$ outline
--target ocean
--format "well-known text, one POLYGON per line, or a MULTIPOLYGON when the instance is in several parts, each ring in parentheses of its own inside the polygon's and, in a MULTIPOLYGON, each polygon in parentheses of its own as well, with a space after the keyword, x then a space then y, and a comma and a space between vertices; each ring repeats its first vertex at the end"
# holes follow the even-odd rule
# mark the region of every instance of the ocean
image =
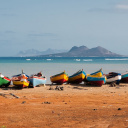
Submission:
POLYGON ((19 74, 23 71, 22 70, 28 75, 34 74, 38 72, 42 71, 43 75, 45 75, 47 79, 47 84, 50 84, 50 76, 57 74, 65 70, 65 71, 69 76, 73 74, 78 71, 78 70, 83 69, 87 74, 92 73, 102 68, 104 74, 106 74, 110 72, 117 72, 122 73, 128 71, 128 57, 50 57, 52 58, 48 57, 0 57, 0 73, 11 78, 14 75, 19 74))

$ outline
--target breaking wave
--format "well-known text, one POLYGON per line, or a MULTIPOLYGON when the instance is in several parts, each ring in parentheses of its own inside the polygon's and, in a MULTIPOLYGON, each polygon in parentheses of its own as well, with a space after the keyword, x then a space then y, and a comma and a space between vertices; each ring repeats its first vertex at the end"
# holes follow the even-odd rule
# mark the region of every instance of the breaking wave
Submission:
POLYGON ((83 61, 94 61, 91 59, 83 59, 83 61))
POLYGON ((122 60, 128 60, 127 58, 118 59, 120 58, 116 59, 118 58, 113 59, 107 58, 104 60, 113 60, 117 61, 122 60))

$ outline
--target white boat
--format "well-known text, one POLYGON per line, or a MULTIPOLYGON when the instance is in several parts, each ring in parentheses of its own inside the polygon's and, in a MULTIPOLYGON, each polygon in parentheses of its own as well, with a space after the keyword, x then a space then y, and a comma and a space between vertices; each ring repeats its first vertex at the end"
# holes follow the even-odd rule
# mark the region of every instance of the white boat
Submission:
POLYGON ((120 73, 112 72, 108 73, 110 74, 106 74, 106 79, 107 77, 106 82, 107 83, 114 83, 115 81, 116 84, 120 84, 119 83, 121 79, 121 74, 120 73))

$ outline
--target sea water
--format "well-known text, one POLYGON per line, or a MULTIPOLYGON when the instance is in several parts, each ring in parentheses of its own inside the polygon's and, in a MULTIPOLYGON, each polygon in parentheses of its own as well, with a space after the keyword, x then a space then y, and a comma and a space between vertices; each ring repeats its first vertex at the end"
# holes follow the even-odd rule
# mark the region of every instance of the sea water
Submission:
POLYGON ((50 76, 57 74, 64 71, 70 76, 71 75, 78 71, 78 70, 83 69, 87 74, 92 73, 102 68, 104 74, 106 74, 110 72, 117 72, 122 73, 128 71, 128 57, 50 57, 52 58, 48 57, 0 57, 0 73, 11 78, 14 75, 19 74, 23 71, 22 70, 28 75, 34 74, 38 72, 42 71, 43 75, 45 75, 47 79, 47 84, 50 84, 50 76))

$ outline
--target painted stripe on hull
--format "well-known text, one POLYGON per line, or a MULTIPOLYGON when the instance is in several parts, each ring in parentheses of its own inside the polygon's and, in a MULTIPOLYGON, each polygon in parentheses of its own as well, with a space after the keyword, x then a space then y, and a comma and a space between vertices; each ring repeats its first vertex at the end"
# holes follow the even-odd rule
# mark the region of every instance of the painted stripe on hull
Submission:
POLYGON ((61 79, 59 80, 52 82, 58 84, 62 84, 68 81, 65 79, 61 79))
POLYGON ((88 82, 92 85, 101 87, 104 83, 104 81, 90 81, 88 82))
POLYGON ((110 83, 121 80, 121 75, 116 76, 111 78, 108 78, 106 81, 106 83, 110 83))
POLYGON ((27 87, 29 86, 29 82, 21 81, 13 81, 13 84, 18 87, 22 88, 27 87))
POLYGON ((7 77, 1 78, 0 76, 0 86, 5 85, 11 84, 10 83, 11 80, 7 78, 7 81, 5 78, 7 77))
POLYGON ((72 81, 68 81, 68 83, 71 83, 76 84, 74 83, 78 84, 82 82, 83 80, 84 79, 80 78, 72 81))
POLYGON ((105 84, 106 80, 106 77, 102 76, 104 77, 89 77, 91 76, 87 77, 87 81, 92 85, 101 86, 104 84, 105 84))
POLYGON ((124 77, 126 78, 122 78, 120 82, 124 83, 128 83, 128 77, 124 77))
POLYGON ((4 79, 10 82, 11 80, 9 78, 5 77, 4 78, 4 79))

